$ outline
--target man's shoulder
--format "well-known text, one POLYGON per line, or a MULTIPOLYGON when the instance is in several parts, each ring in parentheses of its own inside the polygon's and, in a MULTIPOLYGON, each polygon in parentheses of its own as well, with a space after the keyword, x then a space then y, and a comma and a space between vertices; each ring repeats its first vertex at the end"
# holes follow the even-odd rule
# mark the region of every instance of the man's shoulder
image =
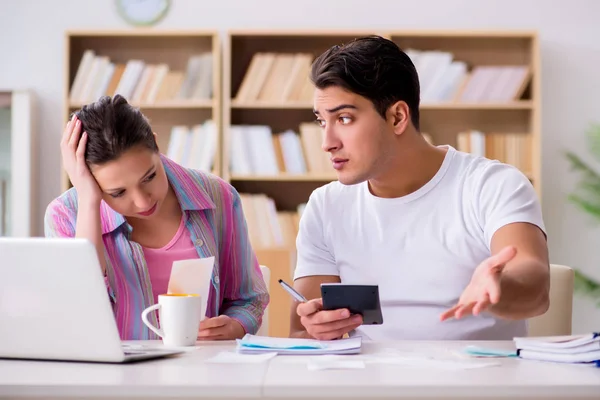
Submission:
POLYGON ((461 176, 470 187, 479 186, 496 181, 514 180, 519 181, 528 180, 525 174, 516 167, 510 164, 505 163, 495 159, 491 159, 481 156, 459 151, 457 151, 455 156, 456 158, 454 165, 455 176, 461 176))

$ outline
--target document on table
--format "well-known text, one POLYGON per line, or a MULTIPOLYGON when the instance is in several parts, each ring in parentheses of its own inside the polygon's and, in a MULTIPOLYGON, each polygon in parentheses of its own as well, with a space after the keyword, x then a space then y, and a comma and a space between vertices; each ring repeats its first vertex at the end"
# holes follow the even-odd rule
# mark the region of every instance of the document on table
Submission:
POLYGON ((312 339, 305 339, 283 338, 258 336, 247 334, 243 339, 237 339, 237 348, 238 353, 253 353, 276 352, 279 354, 292 355, 313 355, 336 354, 357 354, 361 352, 361 348, 362 342, 360 337, 345 339, 326 341, 320 341, 312 339))

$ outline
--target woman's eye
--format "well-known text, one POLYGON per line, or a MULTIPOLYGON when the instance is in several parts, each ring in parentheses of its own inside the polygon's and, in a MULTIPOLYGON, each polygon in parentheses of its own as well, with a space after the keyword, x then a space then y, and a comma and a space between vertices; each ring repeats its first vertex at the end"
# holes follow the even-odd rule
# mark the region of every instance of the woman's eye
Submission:
POLYGON ((343 116, 339 118, 340 122, 345 125, 346 124, 350 123, 353 120, 349 117, 347 116, 343 116))
POLYGON ((122 197, 124 193, 124 190, 123 192, 119 192, 110 194, 111 197, 116 198, 122 197))
POLYGON ((318 126, 323 127, 325 126, 325 121, 321 119, 316 119, 315 122, 318 126))
POLYGON ((144 182, 149 182, 153 180, 156 176, 156 172, 148 176, 144 182))

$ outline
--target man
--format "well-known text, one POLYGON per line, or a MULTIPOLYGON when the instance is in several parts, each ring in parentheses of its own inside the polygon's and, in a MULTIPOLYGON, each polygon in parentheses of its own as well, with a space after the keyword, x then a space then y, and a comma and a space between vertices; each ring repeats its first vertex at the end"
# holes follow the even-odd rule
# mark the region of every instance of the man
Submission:
POLYGON ((335 339, 347 333, 363 335, 373 340, 404 339, 508 339, 526 334, 526 319, 543 314, 549 306, 549 265, 545 229, 537 196, 529 180, 515 167, 457 151, 452 146, 431 146, 419 132, 419 85, 417 73, 409 57, 392 42, 380 37, 366 37, 328 50, 313 63, 311 79, 315 85, 314 112, 323 131, 323 150, 329 153, 339 180, 316 190, 311 195, 301 219, 297 243, 298 258, 293 286, 310 301, 293 305, 290 336, 335 339), (348 310, 323 311, 319 285, 332 282, 379 285, 384 321, 382 325, 363 325, 360 315, 349 315, 348 310))

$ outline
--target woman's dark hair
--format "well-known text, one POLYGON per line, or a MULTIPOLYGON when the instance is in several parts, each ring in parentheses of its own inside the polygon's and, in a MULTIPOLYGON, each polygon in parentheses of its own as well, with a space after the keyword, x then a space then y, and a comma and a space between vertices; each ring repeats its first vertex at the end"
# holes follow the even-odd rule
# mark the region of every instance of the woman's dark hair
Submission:
POLYGON ((409 56, 402 51, 393 41, 377 36, 369 36, 356 39, 341 46, 333 46, 318 57, 314 62, 312 66, 310 79, 318 89, 324 89, 331 86, 338 86, 364 97, 370 100, 379 114, 385 119, 387 109, 397 101, 405 101, 409 108, 413 125, 419 131, 419 114, 420 88, 417 71, 409 56))
POLYGON ((158 151, 158 147, 149 121, 140 110, 130 105, 124 97, 118 94, 113 97, 105 96, 94 102, 85 106, 75 114, 82 124, 82 133, 86 132, 88 137, 85 155, 87 165, 100 165, 115 160, 128 150, 137 146, 142 146, 154 151, 158 151))

